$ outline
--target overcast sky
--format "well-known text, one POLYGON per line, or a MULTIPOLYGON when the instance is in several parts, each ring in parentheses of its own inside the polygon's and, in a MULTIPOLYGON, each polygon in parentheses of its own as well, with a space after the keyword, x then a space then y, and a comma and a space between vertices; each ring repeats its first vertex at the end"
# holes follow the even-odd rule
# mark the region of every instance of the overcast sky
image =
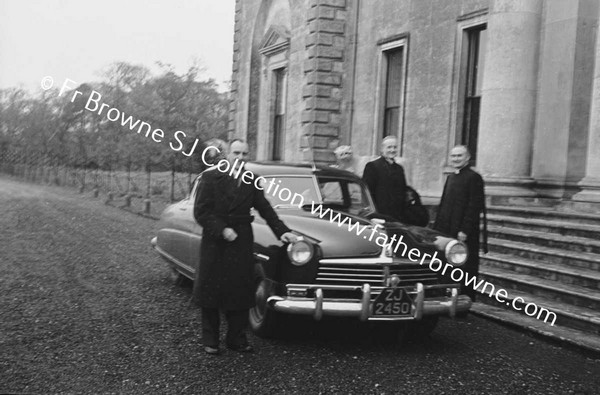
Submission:
POLYGON ((201 77, 216 79, 223 91, 231 77, 231 67, 235 0, 0 0, 0 88, 21 86, 34 92, 41 92, 40 81, 45 76, 52 76, 57 84, 67 78, 80 83, 102 79, 98 73, 112 62, 121 61, 144 65, 156 71, 155 61, 172 64, 178 73, 184 73, 197 57, 206 70, 201 77))

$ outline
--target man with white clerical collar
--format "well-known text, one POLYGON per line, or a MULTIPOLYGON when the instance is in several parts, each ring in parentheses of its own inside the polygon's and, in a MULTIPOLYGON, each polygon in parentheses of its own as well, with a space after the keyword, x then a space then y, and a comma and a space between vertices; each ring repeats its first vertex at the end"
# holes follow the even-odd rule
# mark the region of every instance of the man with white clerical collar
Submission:
MULTIPOLYGON (((448 177, 445 183, 434 227, 437 230, 466 243, 469 253, 469 257, 463 270, 473 276, 478 275, 479 257, 480 213, 485 211, 484 183, 482 177, 470 167, 470 154, 466 146, 459 145, 452 148, 449 155, 450 163, 454 170, 448 177)), ((470 287, 462 291, 475 301, 476 290, 470 287)), ((484 252, 488 249, 484 241, 484 252)), ((484 240, 487 238, 484 231, 484 240)))
POLYGON ((206 354, 220 354, 219 343, 220 311, 224 311, 228 323, 226 338, 226 345, 229 349, 240 352, 252 352, 253 348, 247 339, 246 330, 249 317, 249 309, 255 305, 255 282, 252 223, 254 218, 249 212, 253 206, 265 221, 279 240, 284 243, 294 242, 297 238, 279 218, 264 195, 254 182, 241 182, 244 178, 244 165, 248 155, 248 144, 241 140, 234 140, 229 145, 225 161, 219 161, 223 166, 227 165, 227 172, 219 171, 219 165, 214 166, 215 170, 208 170, 203 173, 201 183, 194 203, 194 217, 203 228, 203 236, 200 249, 200 260, 196 275, 193 292, 196 300, 202 309, 202 337, 206 354))
POLYGON ((396 137, 392 136, 386 136, 381 143, 381 157, 369 163, 364 168, 363 179, 368 186, 376 207, 377 212, 391 217, 397 221, 403 221, 407 185, 404 168, 394 160, 398 152, 398 141, 396 137))

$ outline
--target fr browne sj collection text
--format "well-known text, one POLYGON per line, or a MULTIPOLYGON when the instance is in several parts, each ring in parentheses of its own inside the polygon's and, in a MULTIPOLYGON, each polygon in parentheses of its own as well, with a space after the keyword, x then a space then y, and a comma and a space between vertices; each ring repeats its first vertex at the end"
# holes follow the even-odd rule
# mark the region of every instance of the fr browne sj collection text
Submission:
MULTIPOLYGON (((102 96, 99 92, 92 90, 88 97, 85 105, 85 109, 99 115, 103 115, 110 121, 120 123, 122 127, 127 127, 131 132, 137 129, 137 133, 151 139, 157 143, 162 143, 165 137, 165 132, 159 128, 153 128, 150 124, 139 119, 135 119, 130 115, 128 116, 124 113, 116 108, 112 107, 108 104, 101 102, 102 96)), ((172 138, 168 140, 171 149, 184 155, 190 157, 194 152, 199 142, 199 138, 196 138, 190 148, 185 142, 189 139, 184 131, 178 130, 173 133, 172 138)), ((67 90, 76 88, 77 82, 67 78, 64 82, 59 92, 58 96, 62 96, 67 90)), ((52 88, 54 81, 52 77, 46 76, 41 81, 41 89, 48 90, 52 88)), ((84 94, 78 90, 73 90, 70 101, 74 102, 77 97, 84 94)))

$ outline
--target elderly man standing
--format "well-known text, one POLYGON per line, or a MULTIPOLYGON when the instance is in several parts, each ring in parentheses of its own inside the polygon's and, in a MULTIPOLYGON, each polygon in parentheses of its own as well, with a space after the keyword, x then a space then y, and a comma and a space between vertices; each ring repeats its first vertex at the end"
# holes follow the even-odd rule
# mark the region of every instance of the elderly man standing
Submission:
MULTIPOLYGON (((480 214, 485 208, 484 181, 478 173, 471 169, 469 164, 470 154, 466 146, 460 145, 452 148, 449 155, 451 164, 454 169, 454 173, 450 174, 446 180, 435 223, 433 228, 466 243, 469 253, 469 257, 464 267, 465 272, 473 276, 478 275, 479 259, 480 214)), ((464 291, 474 302, 476 291, 472 287, 464 291)), ((484 245, 484 252, 488 246, 484 245)))
MULTIPOLYGON (((230 175, 242 174, 244 170, 225 173, 218 170, 211 169, 203 172, 200 190, 196 197, 194 208, 194 218, 204 228, 200 254, 200 264, 197 272, 194 293, 202 309, 202 333, 205 350, 208 354, 219 354, 219 344, 220 310, 224 310, 228 325, 226 340, 227 347, 238 352, 252 352, 253 348, 248 342, 246 335, 249 309, 255 305, 254 293, 255 289, 252 222, 254 217, 250 215, 250 210, 253 206, 266 221, 276 236, 283 242, 293 242, 297 238, 278 217, 261 190, 257 189, 254 182, 247 183, 230 175)), ((230 145, 226 158, 232 167, 243 166, 248 154, 248 146, 244 141, 234 140, 230 145)))
POLYGON ((398 142, 396 137, 390 136, 384 138, 381 144, 381 157, 369 163, 364 168, 363 179, 368 186, 378 212, 385 215, 392 217, 396 220, 402 222, 404 214, 406 189, 407 184, 404 170, 402 166, 395 161, 395 157, 398 151, 398 142))

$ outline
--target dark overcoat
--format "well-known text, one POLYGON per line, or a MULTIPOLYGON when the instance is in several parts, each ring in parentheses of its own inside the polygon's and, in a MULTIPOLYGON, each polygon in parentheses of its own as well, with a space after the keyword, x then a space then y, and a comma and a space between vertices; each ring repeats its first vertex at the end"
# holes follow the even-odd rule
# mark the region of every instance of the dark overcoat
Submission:
POLYGON ((217 170, 208 170, 203 173, 201 183, 194 203, 194 217, 203 228, 199 265, 194 286, 194 296, 201 307, 210 308, 221 308, 225 310, 241 310, 253 307, 255 303, 254 295, 255 287, 253 247, 254 238, 251 223, 253 219, 249 212, 252 207, 256 208, 278 238, 285 233, 290 231, 280 219, 264 196, 263 192, 255 187, 252 179, 250 185, 217 170), (227 227, 232 228, 237 234, 237 238, 231 242, 225 240, 221 232, 227 227))
POLYGON ((395 162, 391 164, 383 157, 379 158, 366 164, 363 174, 363 179, 366 183, 373 199, 378 212, 393 217, 397 220, 402 221, 403 217, 406 197, 406 180, 403 167, 395 162))
POLYGON ((480 214, 483 210, 485 205, 484 184, 482 177, 468 166, 463 168, 457 173, 450 174, 446 180, 435 223, 433 228, 455 238, 460 231, 467 235, 466 243, 469 251, 469 257, 464 270, 475 275, 478 271, 479 257, 480 214))

